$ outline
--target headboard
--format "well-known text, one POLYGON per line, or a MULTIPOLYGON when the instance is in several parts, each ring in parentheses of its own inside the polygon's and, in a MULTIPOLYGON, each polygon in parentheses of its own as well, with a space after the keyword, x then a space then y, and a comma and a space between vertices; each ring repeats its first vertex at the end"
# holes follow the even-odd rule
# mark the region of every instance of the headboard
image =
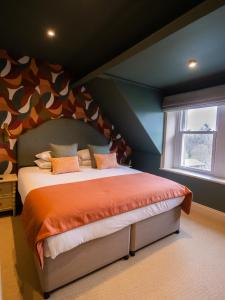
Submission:
POLYGON ((108 142, 104 135, 99 132, 88 124, 82 121, 71 119, 61 118, 47 121, 35 128, 27 131, 18 138, 17 145, 17 157, 18 167, 32 166, 34 165, 35 155, 36 154, 49 149, 49 143, 62 144, 67 144, 78 143, 78 149, 82 149, 87 147, 87 144, 104 145, 108 144, 108 142))

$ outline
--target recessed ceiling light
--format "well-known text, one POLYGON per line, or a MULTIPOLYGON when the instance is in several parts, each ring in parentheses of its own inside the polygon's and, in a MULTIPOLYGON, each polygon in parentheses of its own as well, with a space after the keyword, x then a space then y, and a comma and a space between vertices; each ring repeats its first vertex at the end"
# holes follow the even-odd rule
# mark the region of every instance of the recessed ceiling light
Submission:
POLYGON ((192 69, 196 68, 198 64, 197 60, 191 59, 193 60, 189 60, 188 62, 188 66, 191 70, 192 69))
POLYGON ((55 37, 55 31, 52 29, 48 29, 47 32, 47 36, 51 38, 55 37))

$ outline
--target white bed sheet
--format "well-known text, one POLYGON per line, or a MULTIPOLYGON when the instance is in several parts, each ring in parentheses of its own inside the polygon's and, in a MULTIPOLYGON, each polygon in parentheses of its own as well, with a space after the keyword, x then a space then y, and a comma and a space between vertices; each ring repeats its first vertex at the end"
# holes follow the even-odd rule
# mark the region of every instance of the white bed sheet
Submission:
MULTIPOLYGON (((184 198, 185 197, 178 197, 153 204, 128 212, 91 223, 68 231, 64 233, 53 236, 46 239, 44 245, 44 253, 45 257, 50 257, 53 259, 60 254, 70 250, 73 248, 91 240, 111 234, 124 228, 129 225, 148 218, 155 215, 168 211, 181 204, 184 198)), ((99 178, 122 175, 140 173, 140 171, 122 166, 118 168, 100 170, 87 167, 81 167, 81 172, 68 173, 66 174, 52 175, 50 171, 45 169, 41 169, 37 167, 27 167, 19 169, 18 180, 18 190, 20 194, 22 202, 24 203, 27 195, 30 191, 36 188, 58 184, 83 181, 99 178)))

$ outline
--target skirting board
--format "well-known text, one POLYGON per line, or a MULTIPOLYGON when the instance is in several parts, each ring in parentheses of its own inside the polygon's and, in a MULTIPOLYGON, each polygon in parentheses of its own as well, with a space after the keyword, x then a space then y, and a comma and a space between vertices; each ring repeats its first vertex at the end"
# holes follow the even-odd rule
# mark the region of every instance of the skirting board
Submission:
POLYGON ((222 222, 225 223, 225 213, 214 209, 203 205, 196 202, 192 202, 191 213, 195 214, 194 213, 200 214, 206 217, 210 217, 210 218, 215 220, 216 221, 222 222))

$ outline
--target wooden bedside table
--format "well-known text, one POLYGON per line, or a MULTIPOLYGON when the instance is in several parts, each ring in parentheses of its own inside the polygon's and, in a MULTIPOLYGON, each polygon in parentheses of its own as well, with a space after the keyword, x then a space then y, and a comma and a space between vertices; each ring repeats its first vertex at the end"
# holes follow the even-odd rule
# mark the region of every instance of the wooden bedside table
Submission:
POLYGON ((15 199, 16 193, 16 189, 17 175, 15 174, 2 174, 0 177, 4 179, 0 179, 0 212, 11 210, 13 211, 13 216, 15 216, 16 212, 15 199))

